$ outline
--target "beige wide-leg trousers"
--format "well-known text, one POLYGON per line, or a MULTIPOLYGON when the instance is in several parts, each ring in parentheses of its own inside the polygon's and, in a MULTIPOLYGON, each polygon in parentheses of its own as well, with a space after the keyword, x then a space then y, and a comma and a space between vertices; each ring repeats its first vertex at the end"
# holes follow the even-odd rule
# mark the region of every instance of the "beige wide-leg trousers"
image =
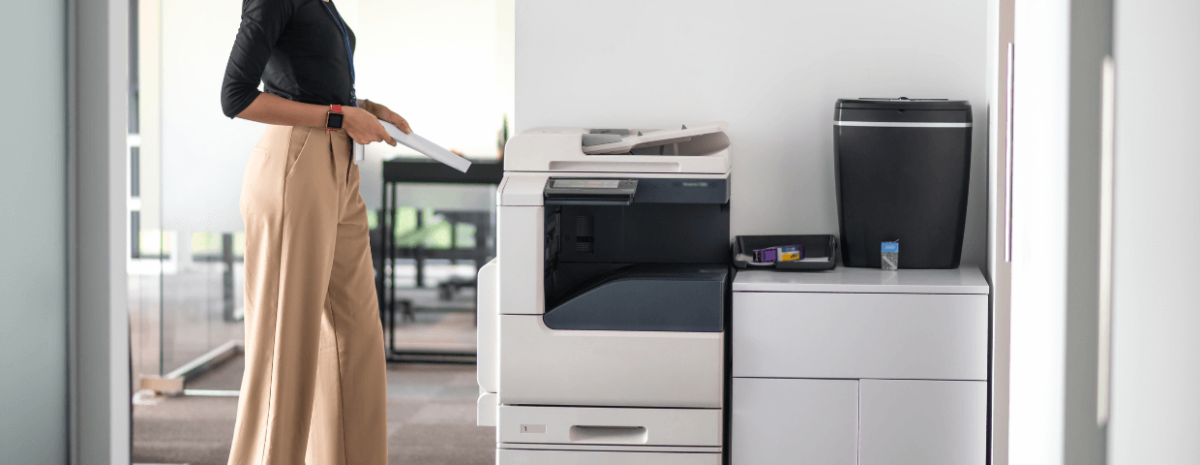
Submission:
POLYGON ((359 192, 359 169, 352 162, 351 140, 344 132, 312 127, 270 126, 252 154, 245 171, 240 209, 246 226, 245 279, 246 364, 229 464, 314 465, 382 465, 387 463, 385 360, 369 244, 367 211, 359 192))

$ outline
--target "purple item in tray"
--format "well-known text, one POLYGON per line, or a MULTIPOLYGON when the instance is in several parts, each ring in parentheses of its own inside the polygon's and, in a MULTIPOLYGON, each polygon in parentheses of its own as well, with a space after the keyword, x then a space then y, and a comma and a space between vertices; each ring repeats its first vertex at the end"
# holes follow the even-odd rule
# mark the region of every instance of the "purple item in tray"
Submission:
POLYGON ((789 245, 772 247, 754 250, 754 260, 759 263, 774 263, 778 261, 792 261, 804 259, 804 244, 797 244, 795 245, 789 245))

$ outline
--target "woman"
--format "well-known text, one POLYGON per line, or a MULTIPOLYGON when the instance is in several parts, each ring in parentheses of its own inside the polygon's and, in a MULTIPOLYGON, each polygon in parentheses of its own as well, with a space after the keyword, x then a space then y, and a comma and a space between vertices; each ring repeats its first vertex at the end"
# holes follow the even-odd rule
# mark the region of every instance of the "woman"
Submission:
POLYGON ((359 193, 359 171, 352 161, 352 140, 364 144, 380 141, 395 145, 378 120, 390 121, 409 134, 407 122, 384 106, 355 98, 353 56, 355 38, 332 2, 325 0, 244 0, 241 24, 229 59, 222 89, 223 113, 270 125, 252 153, 245 172, 240 206, 246 229, 245 278, 246 366, 229 464, 329 465, 387 464, 385 362, 369 245, 366 207, 359 193), (266 93, 256 90, 261 79, 266 93))

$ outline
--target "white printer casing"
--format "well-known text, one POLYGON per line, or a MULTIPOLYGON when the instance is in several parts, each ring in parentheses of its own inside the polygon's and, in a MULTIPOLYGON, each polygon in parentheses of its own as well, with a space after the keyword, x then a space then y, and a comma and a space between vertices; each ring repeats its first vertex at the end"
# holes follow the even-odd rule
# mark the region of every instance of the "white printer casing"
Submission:
MULTIPOLYGON (((498 188, 497 257, 481 268, 478 278, 478 424, 497 426, 497 464, 649 464, 714 465, 721 463, 724 433, 725 363, 725 331, 671 331, 573 330, 551 329, 542 318, 546 311, 546 192, 550 178, 641 179, 644 184, 677 177, 695 184, 719 183, 727 187, 731 169, 729 143, 723 122, 676 130, 629 130, 597 140, 592 134, 612 131, 581 128, 539 128, 522 132, 507 143, 505 153, 505 175, 498 188), (589 154, 601 149, 607 154, 589 154)), ((728 227, 722 230, 728 247, 728 227)))

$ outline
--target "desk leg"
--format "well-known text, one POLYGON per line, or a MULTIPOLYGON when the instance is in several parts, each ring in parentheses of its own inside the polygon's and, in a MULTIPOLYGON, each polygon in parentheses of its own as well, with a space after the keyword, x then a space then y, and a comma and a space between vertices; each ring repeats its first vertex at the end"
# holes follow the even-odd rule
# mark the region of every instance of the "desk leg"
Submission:
MULTIPOLYGON (((458 223, 455 221, 450 221, 451 228, 450 237, 450 247, 451 251, 457 251, 458 249, 457 245, 458 241, 457 229, 458 223)), ((457 260, 452 258, 450 261, 451 265, 457 265, 457 260)))
MULTIPOLYGON (((424 288, 424 264, 425 266, 423 250, 424 244, 420 244, 413 248, 416 270, 415 283, 415 287, 420 288, 424 288)), ((416 211, 416 228, 419 232, 424 226, 424 211, 419 208, 416 211)))
POLYGON ((234 286, 235 282, 234 275, 235 262, 233 250, 233 233, 222 233, 222 261, 224 266, 223 277, 223 320, 226 322, 234 322, 239 321, 235 312, 236 306, 234 300, 235 293, 234 286))

